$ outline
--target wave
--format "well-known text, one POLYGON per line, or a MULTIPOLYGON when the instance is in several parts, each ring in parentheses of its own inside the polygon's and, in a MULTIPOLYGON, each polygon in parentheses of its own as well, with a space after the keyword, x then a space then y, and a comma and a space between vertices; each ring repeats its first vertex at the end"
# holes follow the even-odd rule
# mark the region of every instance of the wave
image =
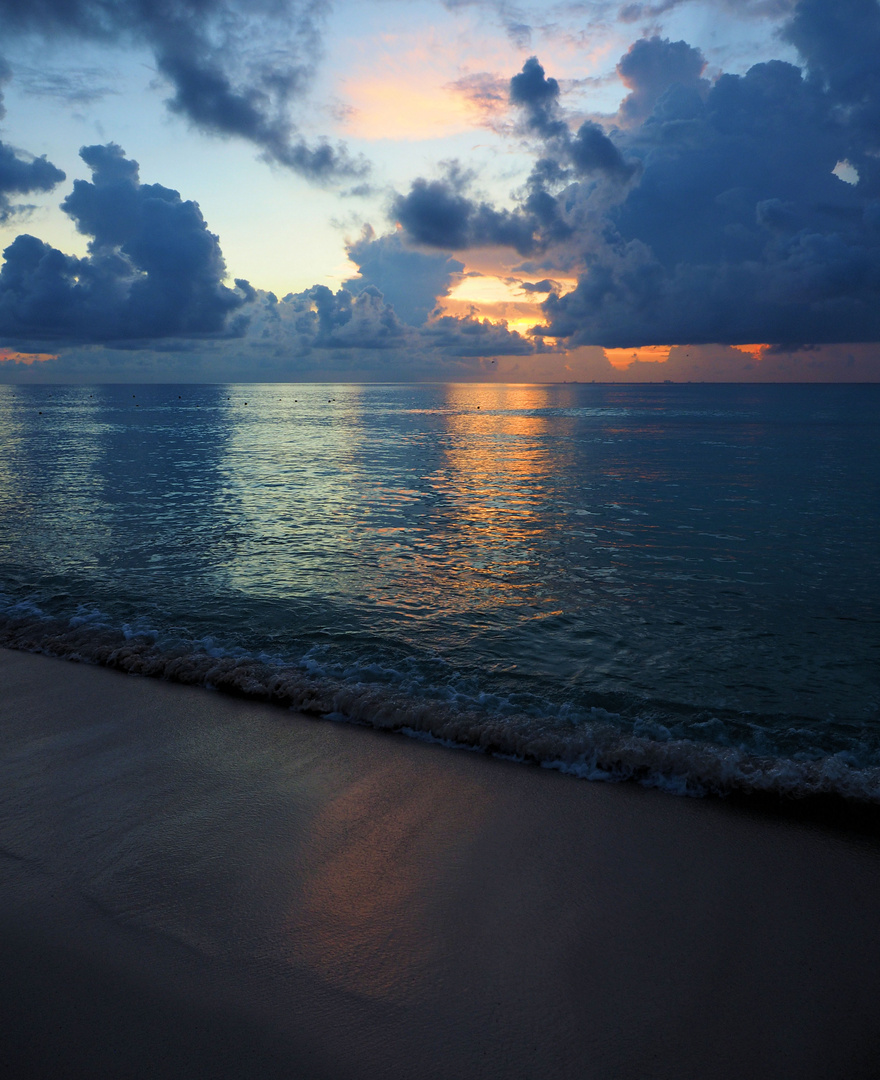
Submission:
POLYGON ((424 699, 391 684, 330 676, 308 658, 292 663, 219 647, 210 639, 167 647, 157 632, 126 624, 115 628, 91 610, 65 620, 45 615, 35 604, 7 603, 0 619, 0 645, 217 691, 317 716, 346 721, 536 765, 593 781, 632 781, 682 796, 771 796, 786 800, 836 800, 880 808, 880 768, 845 749, 803 761, 796 755, 757 753, 748 747, 677 737, 649 716, 624 724, 620 714, 598 707, 567 715, 564 707, 546 715, 487 708, 456 694, 451 700, 424 699))

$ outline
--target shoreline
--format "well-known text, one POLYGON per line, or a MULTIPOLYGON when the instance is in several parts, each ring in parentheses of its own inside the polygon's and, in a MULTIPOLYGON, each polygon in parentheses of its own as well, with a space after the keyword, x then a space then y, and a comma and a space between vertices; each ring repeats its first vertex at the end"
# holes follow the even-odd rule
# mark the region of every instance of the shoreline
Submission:
POLYGON ((21 652, 195 689, 328 722, 339 722, 501 760, 558 772, 581 781, 642 786, 676 797, 718 800, 741 811, 807 823, 880 838, 879 770, 861 770, 859 777, 847 777, 840 791, 838 774, 829 785, 822 773, 825 764, 788 761, 789 771, 780 788, 768 783, 764 771, 778 767, 778 762, 730 758, 731 748, 713 748, 711 744, 685 744, 684 759, 700 754, 703 775, 675 774, 684 761, 676 752, 676 741, 640 747, 634 756, 643 758, 640 764, 632 761, 634 738, 604 747, 596 756, 602 776, 591 775, 596 765, 583 765, 562 742, 558 744, 559 757, 548 751, 550 741, 540 735, 534 747, 518 730, 515 720, 507 731, 498 727, 489 742, 461 741, 460 731, 470 733, 465 719, 460 730, 438 717, 440 729, 436 731, 430 714, 398 717, 393 707, 380 709, 378 716, 357 716, 360 706, 356 696, 351 701, 355 715, 336 719, 335 689, 305 680, 293 670, 273 670, 254 658, 171 655, 166 657, 154 652, 149 642, 91 641, 77 632, 59 628, 48 647, 32 627, 0 637, 0 651, 21 652), (868 786, 873 797, 853 789, 853 782, 868 786), (730 776, 729 769, 746 767, 742 776, 730 776), (667 761, 663 756, 667 747, 673 748, 667 761))
POLYGON ((683 799, 633 785, 589 783, 552 772, 282 710, 272 705, 0 648, 0 852, 0 950, 6 975, 0 995, 0 1071, 9 1077, 215 1077, 444 1078, 776 1078, 866 1080, 880 1068, 880 946, 875 929, 880 880, 878 840, 712 800, 683 799))

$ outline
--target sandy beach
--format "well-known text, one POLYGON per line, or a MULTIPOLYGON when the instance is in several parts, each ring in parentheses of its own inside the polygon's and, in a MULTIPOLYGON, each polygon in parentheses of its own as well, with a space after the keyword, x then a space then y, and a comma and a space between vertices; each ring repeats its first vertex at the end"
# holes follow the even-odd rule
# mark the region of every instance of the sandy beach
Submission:
POLYGON ((869 1078, 880 1072, 880 933, 880 842, 871 837, 751 812, 718 801, 682 799, 630 785, 605 785, 178 686, 4 649, 0 653, 0 866, 4 880, 0 896, 0 1071, 8 1077, 74 1077, 447 1078, 869 1078))

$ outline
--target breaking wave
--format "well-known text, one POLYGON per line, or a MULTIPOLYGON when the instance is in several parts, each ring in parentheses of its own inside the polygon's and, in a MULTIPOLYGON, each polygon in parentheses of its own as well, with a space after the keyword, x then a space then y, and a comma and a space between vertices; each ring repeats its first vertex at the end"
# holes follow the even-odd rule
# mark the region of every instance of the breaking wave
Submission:
MULTIPOLYGON (((702 738, 685 737, 676 727, 657 720, 661 712, 643 704, 628 714, 601 707, 575 709, 546 703, 544 709, 517 710, 515 703, 498 701, 489 695, 416 691, 404 681, 365 679, 363 666, 347 672, 329 669, 308 653, 293 661, 223 647, 210 638, 169 644, 158 631, 134 624, 113 625, 95 609, 81 609, 68 620, 45 615, 33 602, 7 603, 0 610, 0 645, 193 686, 198 686, 327 718, 351 722, 537 765, 593 781, 633 781, 680 795, 697 796, 766 795, 805 800, 827 797, 880 806, 880 748, 854 740, 852 745, 816 755, 765 750, 730 740, 731 718, 708 713, 691 726, 702 738)), ((800 718, 790 717, 786 727, 796 727, 800 718)))

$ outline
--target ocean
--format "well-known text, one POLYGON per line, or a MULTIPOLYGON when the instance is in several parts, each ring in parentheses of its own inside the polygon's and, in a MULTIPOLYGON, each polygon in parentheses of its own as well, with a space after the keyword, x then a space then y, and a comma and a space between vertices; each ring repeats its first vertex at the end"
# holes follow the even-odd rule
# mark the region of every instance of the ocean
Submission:
POLYGON ((880 399, 879 385, 488 385, 186 385, 0 386, 0 644, 267 700, 334 721, 360 723, 554 768, 592 780, 630 780, 688 795, 766 792, 880 801, 880 399))

